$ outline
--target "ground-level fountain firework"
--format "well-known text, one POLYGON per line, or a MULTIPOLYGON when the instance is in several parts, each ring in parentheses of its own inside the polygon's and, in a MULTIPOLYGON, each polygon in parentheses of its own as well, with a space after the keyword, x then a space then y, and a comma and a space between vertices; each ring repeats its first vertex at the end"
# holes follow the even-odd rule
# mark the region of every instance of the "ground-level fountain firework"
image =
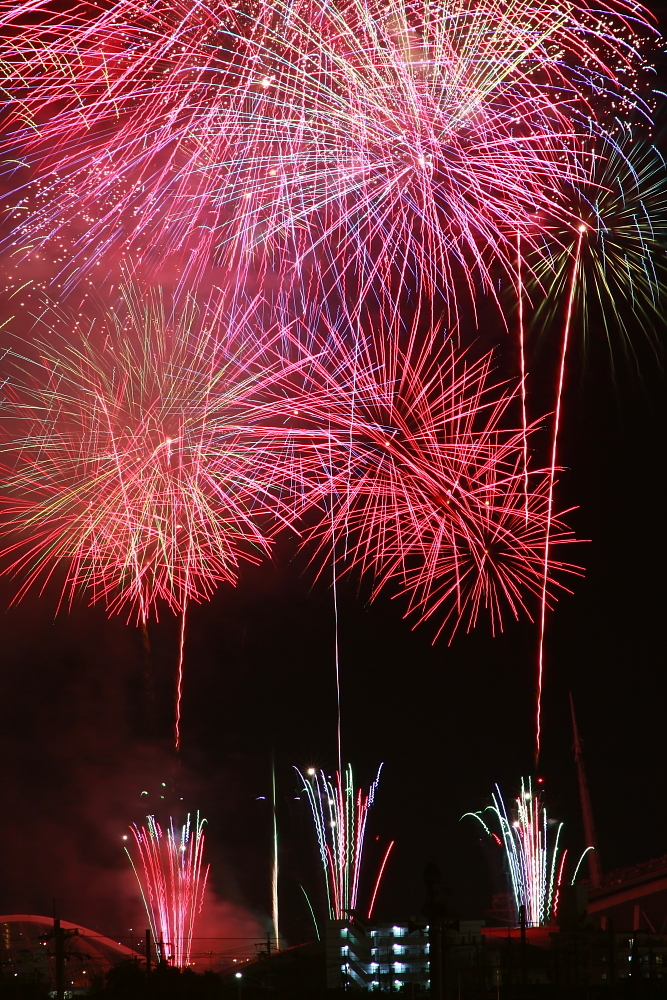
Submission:
POLYGON ((183 968, 189 964, 195 920, 201 910, 209 868, 203 868, 204 834, 205 820, 196 815, 194 822, 188 813, 185 823, 178 829, 171 818, 165 832, 153 816, 147 816, 147 826, 130 825, 138 853, 138 862, 134 860, 130 851, 126 850, 139 884, 156 947, 159 960, 183 968))
MULTIPOLYGON (((492 797, 492 803, 482 811, 463 814, 477 820, 487 834, 503 852, 503 868, 507 877, 514 904, 514 920, 518 922, 523 911, 526 925, 536 927, 552 923, 557 916, 560 888, 562 887, 568 850, 561 847, 562 822, 548 820, 542 789, 534 790, 532 779, 522 779, 520 792, 508 810, 497 784, 492 797), (489 821, 484 818, 488 813, 489 821)), ((576 880, 583 858, 592 847, 587 845, 575 868, 572 883, 576 880)))
MULTIPOLYGON (((311 808, 324 875, 329 920, 341 920, 353 915, 358 906, 359 886, 368 813, 373 804, 379 782, 382 764, 367 792, 360 788, 355 790, 352 766, 348 764, 343 773, 337 771, 332 779, 322 770, 309 769, 305 776, 297 769, 311 808)), ((393 845, 392 841, 385 853, 370 902, 370 916, 388 855, 393 845)))
POLYGON ((566 851, 561 852, 559 841, 563 823, 557 824, 554 836, 550 832, 546 808, 539 793, 534 793, 531 778, 526 782, 522 777, 520 793, 508 811, 497 784, 492 797, 492 804, 482 812, 464 814, 476 819, 504 852, 504 866, 508 875, 517 918, 523 909, 527 926, 539 926, 550 923, 557 913, 558 891, 562 880, 566 851), (485 813, 491 814, 489 825, 483 817, 485 813), (491 824, 498 826, 498 834, 491 829, 491 824))

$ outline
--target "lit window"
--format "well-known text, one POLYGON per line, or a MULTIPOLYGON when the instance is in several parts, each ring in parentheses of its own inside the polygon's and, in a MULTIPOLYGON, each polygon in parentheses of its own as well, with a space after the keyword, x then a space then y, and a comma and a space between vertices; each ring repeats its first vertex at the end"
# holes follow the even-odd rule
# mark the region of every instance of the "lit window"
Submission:
POLYGON ((349 948, 346 944, 345 946, 341 946, 341 955, 344 956, 348 956, 349 954, 349 948))
POLYGON ((348 935, 348 929, 346 928, 341 928, 340 933, 341 938, 346 938, 348 935))
POLYGON ((394 926, 392 929, 395 937, 399 937, 403 936, 406 932, 406 928, 394 926))
POLYGON ((394 962, 393 965, 394 972, 399 973, 403 972, 405 971, 405 967, 403 963, 398 962, 394 962))
POLYGON ((401 955, 404 954, 405 950, 406 949, 402 946, 394 943, 393 948, 393 953, 397 955, 401 955))

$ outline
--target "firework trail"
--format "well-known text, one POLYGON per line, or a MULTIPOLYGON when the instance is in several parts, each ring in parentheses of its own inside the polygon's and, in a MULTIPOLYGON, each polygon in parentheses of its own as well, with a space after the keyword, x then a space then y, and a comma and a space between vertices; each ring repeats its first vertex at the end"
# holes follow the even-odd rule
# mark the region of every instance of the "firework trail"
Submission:
POLYGON ((561 344, 551 449, 551 460, 549 472, 546 505, 546 522, 544 538, 543 578, 540 611, 538 646, 538 660, 535 761, 538 762, 541 746, 541 713, 544 667, 548 581, 550 550, 552 542, 553 508, 557 455, 566 364, 573 312, 574 293, 579 266, 584 229, 581 224, 571 267, 570 287, 567 299, 566 314, 561 344))
POLYGON ((159 263, 175 253, 183 263, 183 278, 199 276, 211 261, 233 270, 241 288, 253 267, 264 275, 294 267, 298 276, 308 254, 343 294, 361 298, 370 291, 392 304, 403 285, 447 297, 454 312, 461 287, 495 293, 490 261, 497 258, 511 275, 515 236, 543 211, 553 214, 552 191, 581 176, 578 136, 595 121, 593 102, 605 98, 623 110, 644 106, 632 86, 642 64, 641 37, 654 31, 640 5, 611 2, 602 11, 587 6, 460 0, 450 4, 348 0, 337 7, 317 0, 202 5, 124 2, 60 14, 30 2, 6 4, 4 44, 8 126, 5 148, 12 172, 23 162, 40 175, 36 204, 17 206, 23 241, 35 246, 72 225, 76 265, 83 273, 105 254, 122 253, 159 263), (23 14, 39 9, 38 25, 23 14))
MULTIPOLYGON (((335 330, 326 332, 331 353, 322 369, 310 368, 314 403, 311 407, 306 385, 300 399, 300 420, 328 437, 321 450, 322 474, 316 486, 326 496, 325 515, 303 528, 305 540, 316 545, 315 562, 327 562, 335 536, 341 572, 357 572, 372 578, 372 597, 389 584, 408 596, 408 609, 421 621, 434 615, 439 629, 473 628, 483 613, 489 616, 493 632, 500 630, 505 616, 518 617, 543 597, 544 536, 549 522, 552 546, 574 540, 550 506, 551 470, 531 472, 531 491, 525 493, 524 430, 511 428, 508 415, 519 390, 490 380, 491 355, 475 361, 437 336, 409 343, 405 349, 370 339, 357 345, 356 366, 351 370, 344 346, 335 347, 335 330)), ((577 568, 549 557, 548 601, 554 598, 562 572, 577 572, 577 568)))
POLYGON ((142 626, 164 606, 181 616, 176 707, 176 741, 179 745, 186 609, 190 603, 209 599, 220 581, 235 585, 241 562, 258 563, 269 552, 274 535, 290 518, 289 493, 297 487, 299 468, 293 461, 288 429, 270 422, 282 400, 295 366, 282 353, 286 337, 282 327, 257 338, 249 311, 228 315, 214 297, 200 306, 193 300, 170 310, 163 297, 136 298, 129 294, 101 320, 62 335, 63 317, 54 309, 42 313, 39 325, 44 335, 32 343, 18 341, 6 361, 10 372, 3 391, 0 484, 0 543, 5 572, 23 577, 14 600, 57 579, 62 603, 71 603, 79 593, 105 605, 109 614, 124 613, 142 626))
POLYGON ((564 302, 565 310, 560 339, 551 448, 544 550, 544 568, 538 642, 538 668, 536 720, 536 761, 540 754, 542 690, 545 664, 546 596, 555 479, 563 399, 573 327, 577 320, 586 341, 591 316, 601 323, 611 351, 614 328, 621 334, 626 351, 635 351, 627 330, 630 319, 650 337, 656 326, 665 292, 664 250, 667 240, 667 175, 664 162, 654 147, 638 144, 626 135, 620 142, 592 143, 587 151, 589 177, 575 188, 561 193, 580 218, 576 227, 563 228, 557 219, 542 235, 539 253, 530 269, 533 279, 533 293, 540 302, 534 314, 534 326, 551 332, 556 326, 564 302))
POLYGON ((125 849, 137 878, 160 960, 181 968, 189 965, 195 921, 201 910, 209 868, 203 868, 204 836, 204 820, 197 815, 193 824, 189 814, 180 830, 175 830, 172 818, 165 833, 153 815, 147 817, 147 826, 130 825, 136 844, 138 859, 136 863, 129 850, 125 849))
POLYGON ((329 919, 343 920, 353 916, 358 904, 358 893, 368 812, 372 806, 380 778, 381 764, 375 779, 366 793, 361 789, 355 789, 352 768, 349 764, 343 774, 337 771, 332 780, 321 770, 310 769, 305 776, 296 768, 311 808, 324 874, 329 919))
POLYGON ((567 851, 561 852, 559 841, 563 823, 558 824, 555 835, 550 835, 546 809, 539 794, 533 793, 532 782, 521 780, 521 790, 509 813, 497 786, 492 798, 492 805, 482 812, 463 814, 475 818, 489 835, 502 847, 517 915, 520 907, 524 906, 527 926, 542 926, 550 923, 557 916, 558 891, 562 883, 564 863, 567 851), (497 835, 485 820, 484 814, 489 812, 498 830, 497 835))
POLYGON ((391 841, 388 846, 382 859, 372 894, 367 916, 367 919, 371 919, 380 885, 391 851, 395 845, 395 841, 391 841))
POLYGON ((273 846, 272 885, 272 920, 275 946, 276 950, 280 950, 279 913, 279 859, 276 799, 276 784, 275 759, 272 757, 272 830, 273 846))

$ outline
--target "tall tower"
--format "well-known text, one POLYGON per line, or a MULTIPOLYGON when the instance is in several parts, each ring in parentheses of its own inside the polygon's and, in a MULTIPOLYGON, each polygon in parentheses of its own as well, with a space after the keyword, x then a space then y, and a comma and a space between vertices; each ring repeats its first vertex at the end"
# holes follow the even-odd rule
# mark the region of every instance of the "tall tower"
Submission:
POLYGON ((593 887, 599 886, 601 876, 597 841, 590 798, 576 720, 572 695, 570 691, 570 702, 574 744, 573 746, 575 762, 577 766, 580 798, 586 846, 595 848, 587 853, 590 880, 593 887))

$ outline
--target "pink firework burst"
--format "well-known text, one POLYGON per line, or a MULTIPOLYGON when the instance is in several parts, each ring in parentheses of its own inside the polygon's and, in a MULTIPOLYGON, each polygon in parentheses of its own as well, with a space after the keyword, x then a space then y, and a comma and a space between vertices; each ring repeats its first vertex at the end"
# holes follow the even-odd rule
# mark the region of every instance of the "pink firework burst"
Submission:
POLYGON ((510 274, 515 236, 537 212, 554 208, 549 192, 579 177, 578 143, 582 131, 595 127, 591 95, 607 94, 627 103, 638 102, 631 87, 618 81, 637 71, 639 34, 651 29, 641 7, 613 1, 602 12, 583 3, 561 8, 533 3, 459 0, 451 4, 349 0, 336 6, 316 0, 265 0, 257 6, 224 2, 202 7, 181 2, 141 4, 134 0, 58 14, 31 1, 7 9, 5 35, 9 126, 6 144, 13 158, 40 172, 32 202, 19 204, 20 244, 42 245, 68 226, 75 266, 85 271, 102 253, 126 253, 157 268, 175 254, 190 278, 214 262, 239 271, 241 289, 252 271, 299 274, 308 257, 328 284, 356 297, 367 292, 395 302, 403 286, 444 294, 456 313, 459 288, 495 290, 490 261, 497 259, 510 274))
MULTIPOLYGON (((322 440, 316 446, 322 471, 315 488, 326 513, 305 533, 316 540, 318 557, 328 559, 333 551, 343 571, 357 570, 373 579, 373 597, 390 583, 408 597, 408 609, 421 621, 432 616, 439 621, 438 629, 473 628, 484 611, 494 632, 501 629, 504 616, 532 615, 544 589, 545 533, 549 522, 551 547, 573 541, 573 537, 551 508, 552 471, 525 470, 525 432, 512 428, 508 414, 518 403, 518 389, 490 381, 491 355, 474 362, 434 336, 420 346, 413 339, 406 348, 376 350, 372 340, 357 343, 355 364, 329 331, 331 357, 324 373, 311 368, 312 400, 305 393, 301 403, 302 418, 321 428, 322 440), (336 372, 328 388, 321 388, 332 370, 336 372), (332 360, 339 347, 342 362, 332 360)), ((554 599, 562 574, 578 572, 577 567, 549 557, 546 586, 547 600, 554 599)))
POLYGON ((52 312, 41 317, 43 336, 33 344, 19 342, 10 356, 3 403, 2 474, 0 493, 4 571, 23 577, 16 599, 34 587, 43 588, 60 566, 65 567, 60 599, 69 601, 84 591, 92 602, 103 601, 111 614, 123 612, 143 623, 164 603, 174 612, 184 611, 188 601, 208 599, 219 582, 235 583, 241 562, 257 563, 269 552, 272 537, 290 515, 286 484, 295 485, 284 428, 270 425, 274 408, 292 368, 281 351, 288 333, 278 329, 258 341, 251 312, 229 314, 213 299, 199 306, 192 300, 172 310, 159 295, 141 301, 129 293, 118 307, 75 337, 58 335, 64 318, 52 312))

